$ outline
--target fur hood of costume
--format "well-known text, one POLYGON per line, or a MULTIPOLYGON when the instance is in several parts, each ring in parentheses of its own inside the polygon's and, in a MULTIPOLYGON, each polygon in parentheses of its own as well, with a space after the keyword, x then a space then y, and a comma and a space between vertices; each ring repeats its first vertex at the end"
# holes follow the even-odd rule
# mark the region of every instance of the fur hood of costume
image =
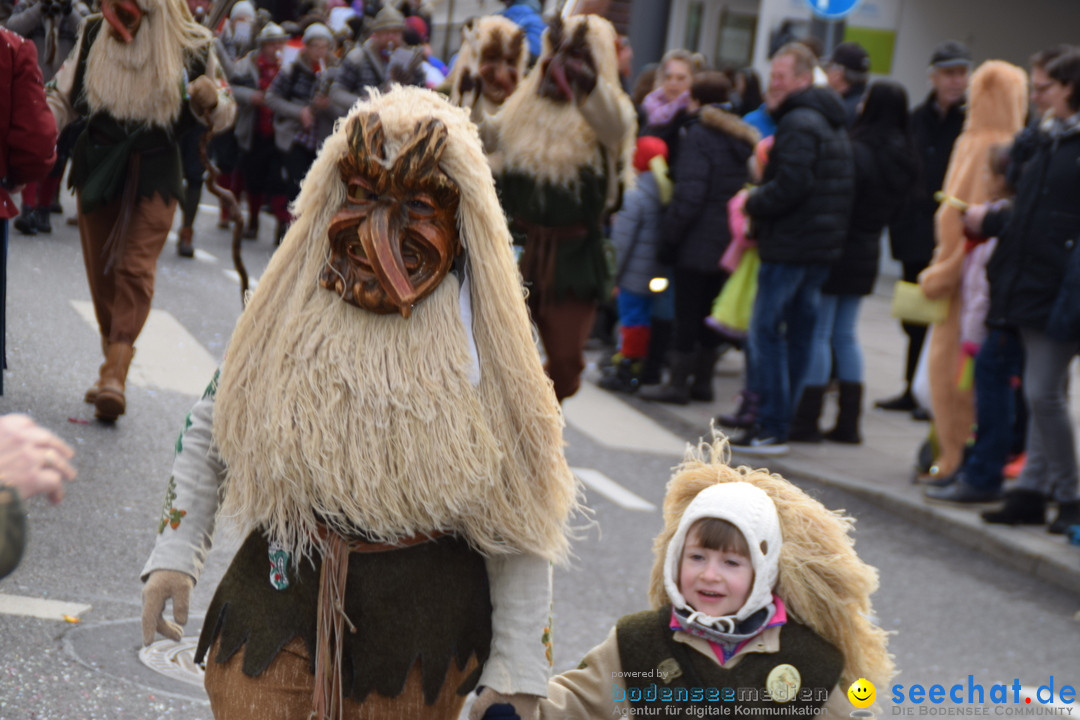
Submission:
POLYGON ((567 523, 578 505, 578 488, 563 454, 562 415, 536 349, 509 232, 475 126, 465 112, 431 90, 398 87, 356 104, 326 143, 303 182, 295 207, 296 219, 241 316, 228 349, 216 402, 213 437, 228 468, 222 511, 248 525, 265 527, 271 538, 300 553, 318 546, 312 539, 320 523, 345 535, 359 531, 373 541, 389 542, 433 531, 457 533, 487 556, 527 551, 555 561, 568 555, 567 523), (392 168, 395 154, 415 136, 420 123, 433 119, 447 130, 438 169, 460 190, 457 228, 465 252, 461 281, 451 273, 407 318, 371 313, 349 305, 317 282, 328 253, 327 227, 347 199, 338 166, 349 151, 349 130, 369 114, 377 114, 385 137, 385 167, 392 168), (330 324, 319 334, 309 328, 325 317, 330 324))
MULTIPOLYGON (((702 491, 719 483, 748 483, 765 492, 775 505, 781 539, 774 592, 782 598, 789 614, 839 649, 846 659, 840 687, 846 687, 862 676, 882 688, 895 673, 893 661, 887 650, 887 632, 870 621, 873 611, 870 596, 878 587, 878 571, 856 555, 852 533, 854 519, 836 511, 831 511, 790 482, 765 470, 730 466, 726 439, 721 439, 690 449, 668 484, 663 507, 664 528, 654 541, 654 561, 649 592, 651 605, 657 609, 675 600, 668 591, 664 572, 671 552, 681 553, 681 547, 671 550, 683 519, 702 491)), ((745 610, 764 589, 757 587, 757 577, 745 610)), ((735 525, 741 529, 749 525, 745 521, 735 525)))
POLYGON ((524 30, 507 18, 495 15, 472 19, 462 28, 462 45, 452 70, 447 79, 451 103, 472 111, 474 121, 482 121, 486 115, 494 115, 500 108, 488 100, 480 90, 479 81, 483 50, 492 42, 501 48, 504 57, 513 57, 519 80, 526 76, 529 55, 524 30))
MULTIPOLYGON (((498 135, 497 146, 501 156, 501 171, 518 172, 559 187, 575 188, 583 165, 600 174, 616 171, 626 188, 633 185, 632 159, 635 147, 635 132, 625 133, 614 146, 605 148, 575 103, 557 103, 538 94, 545 63, 555 52, 549 29, 544 32, 541 57, 504 105, 495 120, 498 135)), ((634 129, 636 114, 630 99, 622 90, 618 73, 615 29, 609 21, 597 15, 576 15, 564 19, 564 37, 571 37, 582 27, 596 65, 598 86, 602 81, 613 92, 625 125, 634 129)))
MULTIPOLYGON (((996 145, 1009 145, 1017 133, 1024 127, 1027 110, 1027 74, 1020 68, 1004 61, 992 60, 981 64, 972 75, 964 128, 954 144, 942 191, 972 205, 991 200, 990 150, 996 145)), ((930 267, 920 276, 920 283, 926 295, 932 299, 950 296, 958 287, 962 269, 964 241, 961 212, 947 203, 942 203, 935 218, 937 248, 930 267)))

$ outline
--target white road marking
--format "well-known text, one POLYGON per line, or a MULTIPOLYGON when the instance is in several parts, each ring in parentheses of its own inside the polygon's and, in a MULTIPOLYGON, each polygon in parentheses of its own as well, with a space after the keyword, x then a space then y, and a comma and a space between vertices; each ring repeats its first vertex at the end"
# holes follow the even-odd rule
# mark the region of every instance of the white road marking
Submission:
POLYGON ((580 389, 574 396, 565 400, 563 404, 564 415, 569 423, 595 441, 608 447, 682 457, 686 447, 686 442, 668 431, 651 419, 610 394, 588 382, 582 382, 580 389))
MULTIPOLYGON (((232 268, 227 270, 223 270, 223 273, 236 283, 240 284, 240 278, 238 272, 232 268)), ((258 278, 249 277, 249 289, 254 290, 258 285, 258 278)))
MULTIPOLYGON (((219 364, 201 344, 168 311, 152 309, 139 338, 127 381, 137 386, 161 389, 199 397, 212 377, 219 364)), ((76 311, 97 333, 98 327, 91 302, 71 300, 71 304, 76 311)))
POLYGON ((91 609, 91 605, 0 593, 0 614, 32 617, 49 620, 64 621, 64 614, 76 618, 91 609))
POLYGON ((629 510, 651 512, 656 510, 656 506, 625 488, 597 470, 585 468, 571 468, 572 472, 590 489, 598 493, 623 508, 629 510))
MULTIPOLYGON (((216 256, 208 252, 203 250, 196 246, 194 250, 195 254, 194 259, 207 263, 217 263, 218 261, 216 256)), ((174 244, 178 242, 178 235, 175 231, 171 231, 167 237, 167 242, 174 244)))

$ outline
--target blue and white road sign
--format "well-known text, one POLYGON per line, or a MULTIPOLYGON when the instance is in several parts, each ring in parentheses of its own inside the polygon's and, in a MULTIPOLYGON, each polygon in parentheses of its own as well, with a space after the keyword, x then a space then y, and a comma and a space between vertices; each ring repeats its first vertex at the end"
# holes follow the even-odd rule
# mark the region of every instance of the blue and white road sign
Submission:
POLYGON ((839 20, 845 18, 853 12, 861 0, 806 0, 807 5, 809 6, 814 14, 820 18, 828 20, 839 20))

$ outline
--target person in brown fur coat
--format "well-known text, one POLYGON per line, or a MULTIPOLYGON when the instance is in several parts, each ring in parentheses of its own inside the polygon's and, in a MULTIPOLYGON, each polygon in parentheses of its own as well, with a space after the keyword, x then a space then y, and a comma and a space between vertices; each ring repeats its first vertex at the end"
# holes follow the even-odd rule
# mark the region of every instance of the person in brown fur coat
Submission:
MULTIPOLYGON (((934 484, 945 482, 959 469, 974 420, 973 396, 971 390, 961 390, 958 385, 958 372, 962 359, 960 335, 961 287, 965 242, 961 211, 947 201, 940 206, 935 219, 936 246, 932 263, 919 275, 919 283, 926 297, 932 300, 944 298, 950 300, 946 320, 933 326, 928 352, 928 364, 932 409, 940 450, 931 472, 934 484)), ((1002 61, 987 61, 978 68, 971 78, 967 116, 964 128, 954 145, 943 188, 944 194, 970 204, 984 203, 990 199, 993 183, 987 159, 992 146, 1009 143, 1024 125, 1027 109, 1027 75, 1021 68, 1002 61)))

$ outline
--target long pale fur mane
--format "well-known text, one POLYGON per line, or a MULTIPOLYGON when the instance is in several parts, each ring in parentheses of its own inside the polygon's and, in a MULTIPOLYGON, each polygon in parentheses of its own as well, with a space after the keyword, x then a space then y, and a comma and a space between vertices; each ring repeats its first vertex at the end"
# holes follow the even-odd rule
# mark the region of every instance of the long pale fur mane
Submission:
MULTIPOLYGON (((557 103, 538 95, 544 61, 554 53, 548 29, 544 31, 541 57, 503 106, 495 120, 498 133, 498 148, 503 159, 503 170, 523 173, 556 186, 573 188, 578 185, 581 166, 587 166, 600 173, 606 170, 597 135, 573 102, 557 103)), ((610 22, 597 15, 577 15, 564 19, 564 37, 570 38, 583 23, 586 27, 586 37, 597 66, 598 76, 619 92, 618 101, 622 112, 633 118, 633 105, 622 91, 617 68, 616 33, 610 22)), ((618 148, 624 182, 632 183, 632 158, 635 139, 632 131, 626 134, 622 147, 618 148)))
POLYGON ((779 563, 779 579, 775 592, 783 599, 789 614, 838 648, 846 660, 839 687, 845 688, 862 676, 882 688, 896 672, 887 648, 887 632, 870 621, 873 614, 870 596, 878 587, 878 571, 858 558, 851 533, 855 519, 827 508, 781 476, 745 467, 731 468, 726 438, 718 438, 689 450, 669 482, 663 506, 664 528, 654 541, 654 556, 649 595, 652 606, 657 609, 670 602, 665 589, 663 569, 667 548, 687 507, 702 489, 720 482, 750 482, 766 492, 777 506, 783 540, 779 563))
POLYGON ((578 488, 562 453, 562 415, 536 349, 509 234, 476 131, 464 112, 428 90, 397 88, 356 105, 329 139, 303 182, 296 206, 297 217, 240 318, 227 351, 216 402, 214 436, 228 470, 222 510, 302 554, 317 546, 312 536, 320 522, 344 534, 361 532, 384 543, 432 531, 456 532, 486 554, 528 551, 556 561, 567 555, 566 523, 578 504, 578 488), (460 189, 458 227, 466 252, 474 335, 481 373, 478 387, 468 381, 473 362, 458 306, 459 282, 451 275, 405 319, 397 315, 377 315, 350 305, 317 283, 329 253, 327 226, 346 199, 337 164, 348 150, 346 129, 360 114, 378 112, 386 133, 387 157, 391 159, 421 117, 435 116, 447 126, 449 138, 439 167, 460 189))
POLYGON ((139 7, 146 13, 131 43, 126 44, 112 38, 107 23, 102 29, 88 52, 85 79, 85 94, 91 112, 106 111, 116 119, 154 124, 167 127, 176 121, 182 108, 184 93, 184 71, 188 55, 211 45, 214 37, 209 30, 194 21, 184 0, 139 0, 139 7))

